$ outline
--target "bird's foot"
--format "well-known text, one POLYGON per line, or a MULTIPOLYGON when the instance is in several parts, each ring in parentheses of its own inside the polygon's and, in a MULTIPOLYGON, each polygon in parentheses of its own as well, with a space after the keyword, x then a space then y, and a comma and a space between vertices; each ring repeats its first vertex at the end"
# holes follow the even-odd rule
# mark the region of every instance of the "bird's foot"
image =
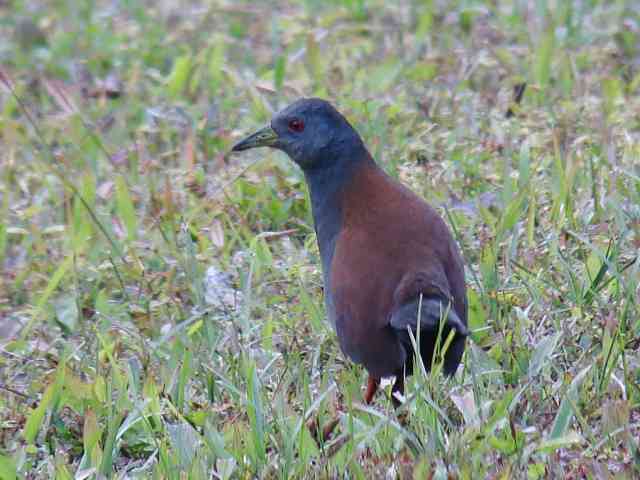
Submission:
POLYGON ((316 415, 307 421, 306 425, 312 437, 316 442, 319 448, 326 443, 330 439, 333 432, 339 423, 339 417, 337 416, 330 420, 324 427, 320 428, 320 422, 318 417, 316 415))

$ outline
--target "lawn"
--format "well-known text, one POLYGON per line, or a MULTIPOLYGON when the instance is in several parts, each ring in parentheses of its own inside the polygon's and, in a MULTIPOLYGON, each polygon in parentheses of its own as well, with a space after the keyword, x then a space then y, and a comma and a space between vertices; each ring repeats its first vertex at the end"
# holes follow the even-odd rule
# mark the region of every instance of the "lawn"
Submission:
POLYGON ((640 191, 640 9, 634 0, 452 0, 301 0, 281 1, 3 0, 0 11, 0 479, 212 478, 620 479, 640 478, 640 191), (232 143, 265 124, 273 113, 303 95, 329 99, 354 125, 381 166, 435 206, 454 232, 465 258, 472 334, 459 371, 449 380, 436 368, 410 377, 404 407, 395 412, 386 389, 371 406, 362 405, 366 372, 346 359, 324 314, 320 265, 304 176, 282 153, 263 149, 229 156, 232 143), (304 424, 312 417, 324 425, 337 414, 341 422, 328 442, 317 445, 304 424))

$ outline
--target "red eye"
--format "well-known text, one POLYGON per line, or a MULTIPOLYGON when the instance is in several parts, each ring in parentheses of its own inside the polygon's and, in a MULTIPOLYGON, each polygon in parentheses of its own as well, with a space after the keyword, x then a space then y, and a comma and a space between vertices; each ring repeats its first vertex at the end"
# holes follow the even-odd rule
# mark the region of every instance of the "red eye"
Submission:
POLYGON ((290 130, 294 131, 295 132, 302 132, 304 129, 304 123, 302 120, 298 119, 293 119, 291 120, 290 120, 288 125, 290 130))

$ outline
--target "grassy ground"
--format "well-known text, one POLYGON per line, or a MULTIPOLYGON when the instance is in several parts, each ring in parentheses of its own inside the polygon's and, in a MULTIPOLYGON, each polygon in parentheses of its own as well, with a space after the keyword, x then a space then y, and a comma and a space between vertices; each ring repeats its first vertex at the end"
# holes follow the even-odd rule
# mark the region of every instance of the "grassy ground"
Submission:
POLYGON ((0 1, 0 478, 503 478, 638 478, 640 474, 639 262, 634 263, 640 244, 640 14, 636 1, 384 1, 380 0, 229 2, 225 1, 0 1), (361 404, 365 372, 344 359, 324 318, 318 256, 303 176, 282 154, 259 150, 237 158, 225 156, 232 142, 266 122, 271 113, 302 95, 328 97, 351 119, 382 166, 438 207, 454 230, 466 258, 473 336, 455 380, 419 373, 409 383, 403 423, 384 394, 369 408, 361 404), (334 438, 317 448, 302 421, 315 414, 325 423, 338 411, 342 420, 334 438), (527 83, 520 102, 513 93, 527 83))

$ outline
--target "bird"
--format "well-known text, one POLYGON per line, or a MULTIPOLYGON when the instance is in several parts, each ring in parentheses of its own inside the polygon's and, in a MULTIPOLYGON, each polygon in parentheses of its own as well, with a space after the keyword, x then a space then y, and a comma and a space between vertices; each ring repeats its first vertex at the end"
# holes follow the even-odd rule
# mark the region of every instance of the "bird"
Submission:
POLYGON ((318 98, 301 98, 272 116, 271 123, 235 144, 232 153, 259 147, 268 147, 282 151, 302 169, 309 190, 312 214, 320 256, 327 317, 334 329, 342 352, 354 362, 363 365, 369 374, 364 399, 368 405, 372 402, 382 378, 395 377, 391 394, 394 405, 399 407, 405 388, 404 381, 414 370, 414 343, 418 346, 426 370, 430 370, 434 353, 442 349, 446 339, 451 335, 446 351, 440 352, 443 372, 449 376, 454 375, 461 361, 469 331, 467 326, 468 308, 463 260, 459 248, 443 218, 423 199, 384 171, 372 157, 359 134, 344 116, 328 101, 318 98))

